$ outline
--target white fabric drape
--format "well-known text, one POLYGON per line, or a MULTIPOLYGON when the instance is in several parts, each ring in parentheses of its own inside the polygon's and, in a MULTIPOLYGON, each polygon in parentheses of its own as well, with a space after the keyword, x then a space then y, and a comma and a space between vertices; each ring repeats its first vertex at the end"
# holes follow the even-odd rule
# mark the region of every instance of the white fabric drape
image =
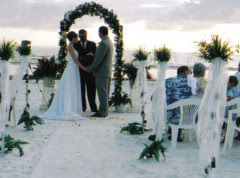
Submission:
POLYGON ((0 90, 2 97, 0 105, 0 132, 1 134, 4 130, 7 119, 7 111, 9 104, 10 97, 9 88, 9 68, 10 66, 8 61, 6 61, 0 60, 0 65, 1 77, 1 81, 0 79, 1 86, 0 90))
POLYGON ((23 77, 28 67, 28 57, 24 56, 21 56, 21 63, 17 70, 16 75, 13 76, 13 78, 11 82, 10 93, 10 97, 12 98, 16 96, 16 92, 17 92, 23 77))
POLYGON ((226 104, 226 100, 227 82, 228 80, 226 63, 220 58, 215 58, 210 69, 208 77, 208 83, 200 105, 198 116, 197 134, 199 141, 199 148, 200 146, 199 155, 199 159, 201 164, 204 168, 210 164, 212 158, 214 157, 217 162, 218 158, 220 145, 220 141, 222 125, 224 117, 224 113, 226 104))
POLYGON ((146 67, 148 63, 145 61, 141 61, 137 62, 134 62, 134 66, 138 69, 137 71, 137 75, 134 82, 133 88, 131 92, 131 96, 132 105, 135 110, 141 111, 143 104, 144 106, 145 100, 144 102, 144 97, 141 97, 141 94, 144 93, 145 93, 146 89, 145 90, 146 84, 146 71, 145 67, 146 67))
POLYGON ((165 62, 160 62, 158 65, 158 76, 155 89, 152 98, 152 115, 153 121, 155 128, 156 139, 159 140, 163 139, 162 138, 162 135, 165 129, 165 120, 166 112, 165 114, 166 108, 166 102, 165 83, 165 72, 167 68, 167 63, 165 62))

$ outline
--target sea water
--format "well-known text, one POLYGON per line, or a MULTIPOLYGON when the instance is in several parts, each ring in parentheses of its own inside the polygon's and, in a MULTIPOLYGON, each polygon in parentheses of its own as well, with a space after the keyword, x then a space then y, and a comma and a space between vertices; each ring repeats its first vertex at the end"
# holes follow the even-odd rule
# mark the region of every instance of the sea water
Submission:
MULTIPOLYGON (((172 52, 172 56, 170 61, 168 63, 168 68, 166 72, 166 78, 176 76, 177 72, 176 71, 178 67, 182 65, 186 65, 190 67, 191 68, 196 62, 200 62, 204 63, 207 67, 207 69, 211 65, 199 57, 199 54, 195 53, 188 53, 172 52)), ((55 55, 57 57, 58 52, 60 48, 50 47, 32 47, 32 53, 30 62, 34 70, 35 67, 36 69, 37 58, 44 56, 50 57, 55 55)), ((240 60, 240 55, 234 55, 231 60, 227 63, 228 70, 228 75, 235 75, 235 72, 236 74, 238 68, 238 64, 240 60)), ((150 72, 152 76, 156 78, 158 70, 157 67, 157 62, 154 61, 154 56, 152 51, 149 57, 150 72)), ((125 62, 125 63, 129 63, 134 59, 133 54, 136 51, 132 50, 125 50, 124 53, 122 60, 126 61, 125 62)), ((9 74, 14 75, 19 64, 18 62, 20 57, 18 56, 16 60, 11 60, 11 70, 9 74)), ((208 70, 207 70, 206 75, 207 77, 208 71, 208 70)), ((115 57, 115 52, 114 55, 115 57)), ((114 70, 114 65, 113 68, 114 70)), ((31 70, 30 73, 31 75, 31 70)))

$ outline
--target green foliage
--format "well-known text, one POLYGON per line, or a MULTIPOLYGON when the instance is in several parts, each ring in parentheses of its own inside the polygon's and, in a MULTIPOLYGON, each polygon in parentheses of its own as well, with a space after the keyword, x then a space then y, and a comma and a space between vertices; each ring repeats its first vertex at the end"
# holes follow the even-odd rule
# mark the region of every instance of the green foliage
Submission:
POLYGON ((240 45, 237 45, 236 48, 236 52, 239 53, 240 53, 240 45))
POLYGON ((40 79, 41 79, 45 77, 54 77, 54 79, 57 75, 59 67, 59 65, 57 64, 55 56, 52 56, 49 60, 47 57, 43 56, 42 58, 38 60, 38 66, 34 72, 33 71, 33 75, 36 80, 37 83, 40 79))
POLYGON ((160 157, 159 152, 159 150, 164 158, 164 162, 166 160, 165 153, 167 150, 168 149, 161 144, 164 142, 160 141, 154 141, 150 146, 146 145, 144 146, 146 146, 144 150, 142 152, 139 158, 140 159, 149 159, 154 157, 158 162, 160 161, 159 158, 160 157))
POLYGON ((114 92, 110 98, 109 102, 109 106, 114 106, 112 107, 117 106, 118 106, 122 104, 127 105, 127 104, 131 104, 131 100, 128 95, 128 94, 123 92, 121 95, 121 93, 119 94, 115 94, 114 92))
POLYGON ((215 157, 212 157, 210 165, 209 165, 203 170, 206 172, 204 173, 208 175, 213 168, 216 168, 216 161, 215 157))
POLYGON ((129 133, 133 135, 139 135, 144 134, 144 131, 148 131, 149 130, 145 129, 145 125, 143 124, 141 124, 137 122, 132 122, 134 123, 129 123, 128 126, 121 128, 120 134, 121 133, 129 133))
POLYGON ((127 63, 123 64, 123 75, 125 75, 126 74, 130 80, 135 80, 137 73, 137 68, 132 65, 134 64, 130 63, 127 63))
POLYGON ((150 55, 150 52, 147 52, 145 51, 141 48, 138 49, 138 50, 134 52, 133 57, 134 55, 134 60, 132 61, 146 61, 147 60, 149 55, 150 55))
POLYGON ((165 44, 162 48, 156 49, 154 51, 154 60, 160 62, 168 62, 171 58, 171 50, 165 47, 165 44))
POLYGON ((4 39, 0 46, 0 59, 2 60, 6 60, 7 62, 10 58, 14 58, 14 50, 16 43, 15 43, 12 41, 6 41, 4 39))
MULTIPOLYGON (((127 75, 129 79, 135 81, 135 79, 137 75, 137 68, 132 65, 134 64, 130 63, 127 63, 123 64, 123 75, 127 75)), ((151 80, 155 80, 154 79, 152 75, 151 73, 150 75, 149 69, 150 71, 150 67, 146 67, 147 77, 147 79, 151 80)))
MULTIPOLYGON (((8 153, 10 152, 15 148, 19 150, 20 157, 24 155, 24 152, 21 146, 19 145, 24 144, 28 144, 28 142, 24 142, 19 140, 16 140, 9 135, 6 135, 4 140, 5 142, 5 148, 4 153, 8 153)), ((0 149, 2 150, 1 146, 0 149)))
POLYGON ((212 35, 211 41, 212 42, 208 43, 205 41, 203 41, 197 42, 199 48, 200 56, 200 57, 205 59, 206 61, 211 62, 212 62, 213 59, 218 57, 227 62, 227 61, 231 59, 230 57, 233 55, 232 47, 229 47, 229 43, 227 42, 222 42, 222 39, 218 36, 220 35, 212 35))
POLYGON ((120 23, 117 16, 112 10, 110 11, 102 6, 102 5, 96 3, 92 1, 92 2, 89 3, 87 2, 76 7, 75 10, 72 10, 65 13, 64 18, 60 23, 60 31, 59 33, 61 37, 59 43, 60 49, 58 53, 59 69, 59 74, 60 76, 63 72, 66 65, 66 60, 65 58, 67 54, 67 49, 66 36, 68 31, 69 33, 70 27, 75 23, 75 19, 83 17, 84 15, 97 16, 104 20, 105 24, 107 24, 112 31, 115 36, 114 38, 115 44, 115 50, 116 54, 115 58, 115 62, 114 66, 115 66, 114 74, 115 82, 115 86, 113 95, 117 98, 121 98, 121 101, 127 101, 121 96, 123 78, 122 71, 122 66, 124 62, 123 60, 122 62, 123 50, 123 27, 120 23))
POLYGON ((21 45, 17 47, 17 50, 21 56, 27 56, 31 54, 31 42, 26 40, 24 41, 22 41, 21 45))
POLYGON ((30 117, 30 113, 28 112, 27 108, 25 108, 23 113, 20 118, 17 125, 19 125, 23 123, 24 123, 24 128, 26 128, 28 130, 32 130, 32 126, 38 124, 44 124, 44 121, 40 118, 38 116, 34 116, 30 117))

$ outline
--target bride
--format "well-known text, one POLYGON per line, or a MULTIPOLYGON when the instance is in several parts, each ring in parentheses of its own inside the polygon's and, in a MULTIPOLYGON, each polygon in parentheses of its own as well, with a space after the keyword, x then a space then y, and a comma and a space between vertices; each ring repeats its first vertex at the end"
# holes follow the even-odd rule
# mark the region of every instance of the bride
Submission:
POLYGON ((67 57, 68 63, 61 78, 57 87, 54 98, 50 107, 41 117, 48 119, 59 120, 60 120, 83 119, 84 117, 80 115, 82 112, 81 86, 80 78, 79 67, 83 69, 84 70, 86 70, 86 67, 85 67, 78 61, 75 49, 74 49, 73 45, 78 42, 78 34, 72 31, 67 34, 67 37, 70 42, 68 46, 68 52, 67 57))

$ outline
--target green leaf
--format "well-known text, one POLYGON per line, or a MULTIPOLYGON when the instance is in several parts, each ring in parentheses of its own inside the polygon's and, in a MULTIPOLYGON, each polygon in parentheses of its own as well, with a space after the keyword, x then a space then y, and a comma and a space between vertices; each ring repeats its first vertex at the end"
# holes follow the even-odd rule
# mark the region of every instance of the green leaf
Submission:
POLYGON ((160 141, 156 141, 154 142, 150 145, 151 146, 145 145, 146 146, 144 150, 142 152, 139 158, 139 159, 143 159, 145 156, 147 159, 152 158, 154 157, 158 162, 160 161, 159 158, 160 154, 159 156, 159 151, 161 151, 161 153, 165 159, 166 161, 165 152, 168 149, 162 146, 162 142, 160 141))

